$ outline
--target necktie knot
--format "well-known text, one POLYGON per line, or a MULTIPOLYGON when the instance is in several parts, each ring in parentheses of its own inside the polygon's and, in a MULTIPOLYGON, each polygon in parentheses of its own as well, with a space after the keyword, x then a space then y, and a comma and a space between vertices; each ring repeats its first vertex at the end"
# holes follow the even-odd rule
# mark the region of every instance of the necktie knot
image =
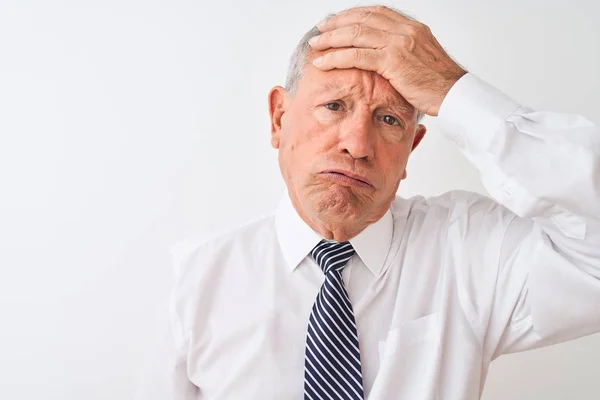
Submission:
POLYGON ((341 242, 323 240, 311 251, 311 255, 326 275, 329 271, 341 271, 355 252, 350 242, 349 241, 341 242))

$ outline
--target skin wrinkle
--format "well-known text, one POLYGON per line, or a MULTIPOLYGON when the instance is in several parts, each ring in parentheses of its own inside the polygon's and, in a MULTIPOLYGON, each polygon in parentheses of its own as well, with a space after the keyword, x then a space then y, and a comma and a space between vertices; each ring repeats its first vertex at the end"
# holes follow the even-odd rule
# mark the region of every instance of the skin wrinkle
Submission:
MULTIPOLYGON (((313 92, 313 96, 318 99, 323 98, 330 98, 345 99, 349 97, 353 94, 358 95, 364 95, 364 92, 369 89, 364 89, 366 85, 366 81, 363 80, 365 84, 364 86, 356 85, 352 86, 348 85, 339 86, 337 82, 328 82, 318 89, 313 92)), ((408 105, 403 105, 399 103, 394 99, 390 97, 386 97, 384 100, 387 106, 392 108, 400 115, 396 115, 406 124, 410 118, 413 118, 415 114, 414 108, 404 101, 408 105)), ((374 91, 374 85, 371 89, 371 93, 367 97, 371 99, 371 102, 375 103, 373 89, 374 91)))
POLYGON ((421 140, 426 131, 425 127, 416 121, 416 110, 391 85, 387 80, 377 73, 354 68, 322 71, 312 65, 313 59, 335 49, 330 49, 323 51, 312 50, 308 55, 303 75, 293 97, 280 86, 274 87, 269 94, 269 105, 272 126, 271 144, 279 150, 279 165, 292 202, 300 217, 314 230, 328 240, 345 241, 355 236, 368 226, 383 217, 394 199, 401 180, 405 178, 405 169, 408 157, 421 140), (340 168, 367 177, 374 186, 368 188, 349 186, 324 178, 319 172, 334 168, 340 168), (398 119, 398 125, 388 125, 383 118, 386 114, 398 119), (325 105, 334 102, 341 104, 339 111, 328 110, 325 105))

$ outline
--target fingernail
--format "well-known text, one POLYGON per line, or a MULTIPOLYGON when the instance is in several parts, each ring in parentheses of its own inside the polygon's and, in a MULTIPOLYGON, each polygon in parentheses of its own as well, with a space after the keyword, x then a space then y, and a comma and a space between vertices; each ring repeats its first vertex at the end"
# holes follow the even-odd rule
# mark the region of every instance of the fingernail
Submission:
POLYGON ((322 64, 323 61, 323 57, 319 57, 314 60, 313 61, 313 65, 317 66, 321 64, 322 64))
POLYGON ((314 46, 318 41, 320 37, 321 36, 316 36, 312 38, 309 41, 309 45, 314 46))
POLYGON ((327 20, 328 19, 325 19, 321 21, 316 25, 318 29, 322 31, 324 27, 327 20))

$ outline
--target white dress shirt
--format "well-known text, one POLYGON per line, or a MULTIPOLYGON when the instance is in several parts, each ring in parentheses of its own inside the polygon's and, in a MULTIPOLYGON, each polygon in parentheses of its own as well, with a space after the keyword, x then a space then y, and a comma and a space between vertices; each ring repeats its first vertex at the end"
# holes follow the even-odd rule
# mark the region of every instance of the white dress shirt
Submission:
MULTIPOLYGON (((407 199, 397 197, 384 217, 350 240, 356 252, 342 273, 356 315, 365 394, 369 399, 446 400, 479 399, 491 361, 502 354, 536 348, 600 331, 600 129, 581 116, 535 111, 520 105, 469 72, 454 85, 442 103, 438 119, 446 134, 477 167, 492 198, 464 191, 452 191, 430 199, 418 196, 407 199)), ((176 282, 170 302, 170 323, 163 343, 156 350, 156 360, 148 366, 138 392, 138 400, 245 399, 302 399, 307 326, 309 314, 325 276, 308 253, 322 238, 300 219, 286 193, 276 211, 234 230, 202 242, 173 247, 176 282)))

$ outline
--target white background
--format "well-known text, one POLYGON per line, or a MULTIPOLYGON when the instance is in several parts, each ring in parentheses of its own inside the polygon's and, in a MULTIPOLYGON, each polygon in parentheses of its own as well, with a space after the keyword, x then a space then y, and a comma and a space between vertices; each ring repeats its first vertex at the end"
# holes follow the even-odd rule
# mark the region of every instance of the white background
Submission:
MULTIPOLYGON (((267 94, 272 86, 284 83, 289 56, 303 33, 328 13, 366 2, 313 0, 279 1, 146 1, 120 0, 84 1, 0 0, 0 398, 70 400, 131 399, 143 362, 158 331, 172 281, 168 246, 190 235, 208 235, 233 227, 274 208, 284 188, 270 141, 267 94)), ((439 40, 462 65, 521 102, 535 108, 578 113, 600 123, 600 3, 594 0, 406 1, 391 3, 427 23, 439 40)), ((499 358, 492 366, 484 396, 484 400, 600 399, 600 335, 548 348, 499 358)), ((484 192, 476 172, 433 127, 412 159, 400 195, 434 195, 454 188, 484 192)))

